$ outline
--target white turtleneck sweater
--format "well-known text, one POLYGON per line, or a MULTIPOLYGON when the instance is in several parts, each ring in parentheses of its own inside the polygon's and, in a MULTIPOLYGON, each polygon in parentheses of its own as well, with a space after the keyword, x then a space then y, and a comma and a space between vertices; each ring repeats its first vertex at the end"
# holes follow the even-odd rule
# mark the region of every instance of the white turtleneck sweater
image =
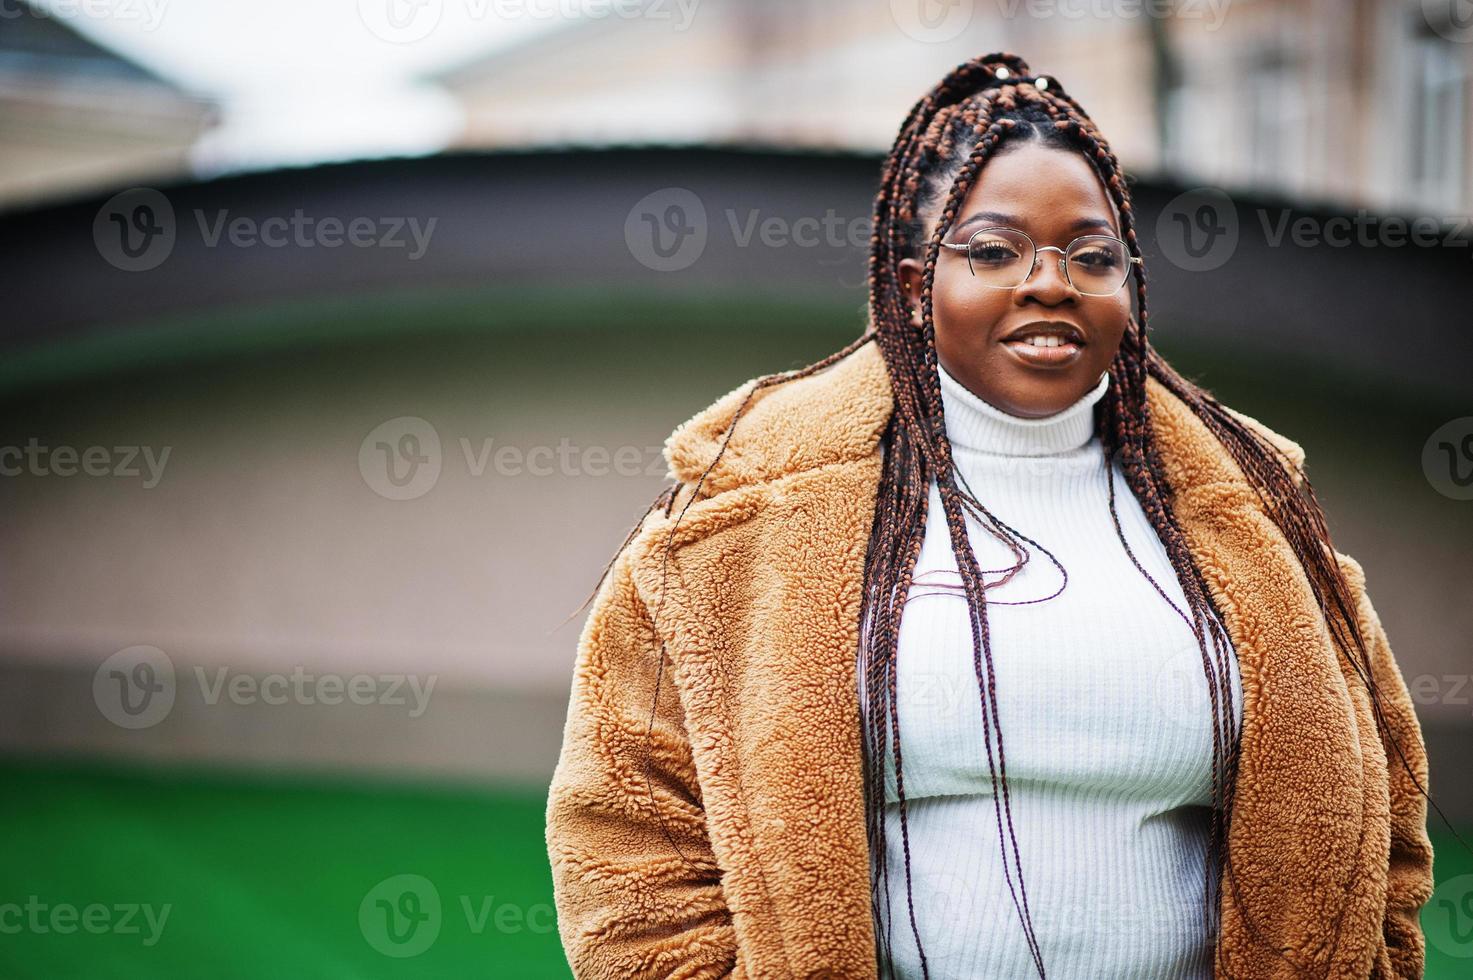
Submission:
MULTIPOLYGON (((1109 515, 1107 471, 1092 412, 1111 382, 1108 375, 1074 404, 1047 418, 1025 419, 998 410, 939 368, 946 425, 958 469, 974 496, 1001 520, 1050 550, 1069 575, 1063 593, 1036 604, 1003 605, 1044 598, 1064 584, 1061 573, 1044 553, 1023 542, 1033 559, 1009 583, 989 590, 987 611, 1012 821, 1033 929, 1048 977, 1064 980, 1205 980, 1213 974, 1203 911, 1212 763, 1212 712, 1199 649, 1188 623, 1163 600, 1129 560, 1109 515)), ((1038 976, 1006 875, 1023 903, 1004 810, 1000 841, 966 606, 937 487, 932 482, 924 541, 899 635, 897 688, 915 920, 932 980, 1015 980, 1038 976)), ((887 864, 896 977, 922 977, 906 899, 906 874, 892 756, 887 749, 887 864)), ((1134 555, 1183 615, 1189 610, 1170 561, 1116 464, 1113 474, 1120 522, 1134 555)), ((969 514, 970 542, 989 584, 1014 562, 1012 554, 969 514)), ((1241 724, 1241 689, 1235 656, 1229 651, 1233 711, 1241 724)))

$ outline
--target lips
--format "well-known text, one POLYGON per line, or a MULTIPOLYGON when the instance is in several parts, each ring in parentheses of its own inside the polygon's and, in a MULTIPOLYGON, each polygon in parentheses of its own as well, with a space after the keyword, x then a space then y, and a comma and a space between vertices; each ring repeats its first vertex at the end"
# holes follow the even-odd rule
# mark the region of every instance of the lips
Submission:
POLYGON ((1071 324, 1060 321, 1034 321, 1013 330, 1002 339, 1001 344, 1022 364, 1042 368, 1062 368, 1072 364, 1081 357, 1084 344, 1083 331, 1071 324))
POLYGON ((1022 342, 1035 337, 1056 337, 1062 342, 1081 347, 1085 345, 1085 337, 1083 331, 1074 325, 1063 321, 1033 321, 1011 331, 1001 339, 1003 343, 1022 342))

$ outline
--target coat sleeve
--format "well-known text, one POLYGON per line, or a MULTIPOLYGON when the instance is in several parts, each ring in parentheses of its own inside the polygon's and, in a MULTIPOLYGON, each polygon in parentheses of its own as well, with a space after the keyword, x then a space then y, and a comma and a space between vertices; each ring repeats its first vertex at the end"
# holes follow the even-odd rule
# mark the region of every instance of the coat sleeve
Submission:
POLYGON ((1423 788, 1430 792, 1426 748, 1410 693, 1391 650, 1387 636, 1365 588, 1363 571, 1354 558, 1335 552, 1353 586, 1359 627, 1370 659, 1370 668, 1380 697, 1385 723, 1402 749, 1399 755, 1393 745, 1386 746, 1390 800, 1390 845, 1388 858, 1386 910, 1383 925, 1385 949, 1372 976, 1377 980, 1407 980, 1424 977, 1425 942, 1419 914, 1433 892, 1433 851, 1426 827, 1427 802, 1406 770, 1409 766, 1423 788))
POLYGON ((708 840, 706 818, 671 662, 664 662, 653 730, 647 741, 658 661, 662 654, 646 608, 634 586, 629 565, 632 548, 626 547, 616 558, 580 636, 560 756, 551 781, 546 811, 546 834, 559 932, 574 977, 605 980, 731 978, 746 980, 718 867, 708 840))

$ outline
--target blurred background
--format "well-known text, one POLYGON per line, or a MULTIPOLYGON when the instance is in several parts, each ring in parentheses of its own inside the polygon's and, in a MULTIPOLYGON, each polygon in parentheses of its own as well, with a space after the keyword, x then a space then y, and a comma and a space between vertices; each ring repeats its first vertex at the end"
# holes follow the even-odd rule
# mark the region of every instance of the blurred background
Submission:
MULTIPOLYGON (((862 331, 869 216, 882 158, 908 108, 952 66, 982 52, 1010 49, 1059 79, 1097 121, 1131 175, 1144 238, 1155 344, 1200 385, 1302 444, 1338 549, 1357 557, 1415 700, 1432 756, 1432 796, 1465 837, 1473 837, 1473 570, 1473 109, 1473 9, 1463 0, 262 0, 0 0, 0 780, 0 976, 565 977, 542 835, 545 792, 560 742, 583 603, 626 532, 665 483, 660 444, 675 425, 751 376, 812 363, 862 331), (387 930, 378 903, 411 897, 423 926, 408 940, 387 930)), ((1473 972, 1473 864, 1433 813, 1438 889, 1424 913, 1430 978, 1473 972)))

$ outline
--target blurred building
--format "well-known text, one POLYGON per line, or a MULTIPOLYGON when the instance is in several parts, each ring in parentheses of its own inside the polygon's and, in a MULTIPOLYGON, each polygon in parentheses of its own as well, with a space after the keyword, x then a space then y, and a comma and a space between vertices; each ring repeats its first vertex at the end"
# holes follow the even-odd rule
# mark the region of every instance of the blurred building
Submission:
MULTIPOLYGON (((169 184, 151 202, 141 251, 112 186, 176 166, 207 113, 187 96, 45 21, 0 22, 17 48, 16 24, 99 68, 32 73, 32 94, 6 86, 6 125, 32 135, 6 144, 0 178, 48 194, 95 179, 109 183, 86 196, 0 214, 0 260, 9 286, 0 342, 0 448, 58 447, 74 460, 0 478, 0 753, 102 755, 545 779, 558 748, 582 603, 620 539, 664 483, 659 445, 674 425, 750 376, 813 362, 860 332, 865 304, 869 217, 882 155, 910 104, 948 68, 982 51, 1013 50, 1061 79, 1095 117, 1132 171, 1157 343, 1190 377, 1304 445, 1339 547, 1360 559, 1407 678, 1445 692, 1418 704, 1441 760, 1468 742, 1468 710, 1452 683, 1468 669, 1455 638, 1473 631, 1465 553, 1473 512, 1431 482, 1423 460, 1430 434, 1466 415, 1468 253, 1460 248, 1312 247, 1270 237, 1253 213, 1327 225, 1362 207, 1468 210, 1467 46, 1407 4, 1261 3, 1183 8, 1175 20, 983 16, 984 7, 933 6, 942 19, 904 18, 905 4, 703 0, 687 22, 595 17, 436 77, 467 110, 461 153, 250 172, 169 184), (289 676, 299 668, 320 675, 408 675, 437 683, 434 710, 415 717, 395 706, 222 703, 199 678, 289 676), (101 712, 94 684, 108 657, 144 646, 165 652, 177 670, 179 706, 155 727, 127 728, 101 712), (1222 261, 1201 268, 1167 247, 1184 191, 1201 182, 1230 189, 1243 234, 1222 261), (411 498, 384 489, 384 450, 424 421, 434 484, 411 498), (547 473, 497 463, 501 447, 531 459, 568 445, 596 457, 629 448, 643 463, 627 474, 600 463, 547 473), (105 448, 156 453, 159 480, 79 473, 75 458, 105 448), (701 231, 673 265, 656 260, 664 233, 646 218, 677 203, 701 231), (801 234, 832 216, 841 234, 801 234), (609 143, 691 144, 588 151, 609 143)), ((1473 786, 1448 781, 1442 802, 1473 815, 1473 786)))
POLYGON ((1067 0, 951 4, 933 21, 924 0, 853 4, 835 0, 704 0, 683 20, 677 4, 659 6, 665 16, 587 18, 435 77, 467 106, 463 146, 640 143, 724 143, 885 150, 908 108, 950 67, 987 50, 1013 50, 1039 71, 1056 74, 1104 130, 1127 169, 1141 173, 1292 196, 1299 200, 1442 216, 1473 213, 1473 127, 1468 120, 1473 28, 1459 25, 1452 0, 1242 0, 1217 4, 1177 0, 1173 17, 1147 16, 1158 4, 1108 6, 1067 0))
POLYGON ((212 105, 145 68, 83 37, 62 20, 13 2, 0 15, 0 205, 10 206, 122 186, 141 181, 164 182, 188 173, 188 150, 215 119, 212 105))
POLYGON ((1235 3, 1217 31, 1204 30, 1200 20, 1172 19, 1166 32, 1162 81, 1165 94, 1164 161, 1172 171, 1228 186, 1255 187, 1307 201, 1339 202, 1386 211, 1423 213, 1445 218, 1473 212, 1473 130, 1468 109, 1473 71, 1473 25, 1458 26, 1453 0, 1278 1, 1235 3))
MULTIPOLYGON (((588 5, 583 15, 472 60, 426 73, 425 82, 445 89, 463 108, 465 122, 454 145, 473 148, 670 144, 885 150, 909 106, 950 67, 986 50, 1013 50, 1061 80, 1097 121, 1128 168, 1137 174, 1290 197, 1299 202, 1448 217, 1473 213, 1472 28, 1458 17, 1456 0, 1164 0, 1104 5, 1080 0, 967 0, 938 6, 929 0, 674 0, 661 4, 588 5)), ((187 171, 190 149, 216 120, 212 105, 149 70, 78 35, 65 21, 19 5, 0 21, 0 203, 169 178, 187 171)))

